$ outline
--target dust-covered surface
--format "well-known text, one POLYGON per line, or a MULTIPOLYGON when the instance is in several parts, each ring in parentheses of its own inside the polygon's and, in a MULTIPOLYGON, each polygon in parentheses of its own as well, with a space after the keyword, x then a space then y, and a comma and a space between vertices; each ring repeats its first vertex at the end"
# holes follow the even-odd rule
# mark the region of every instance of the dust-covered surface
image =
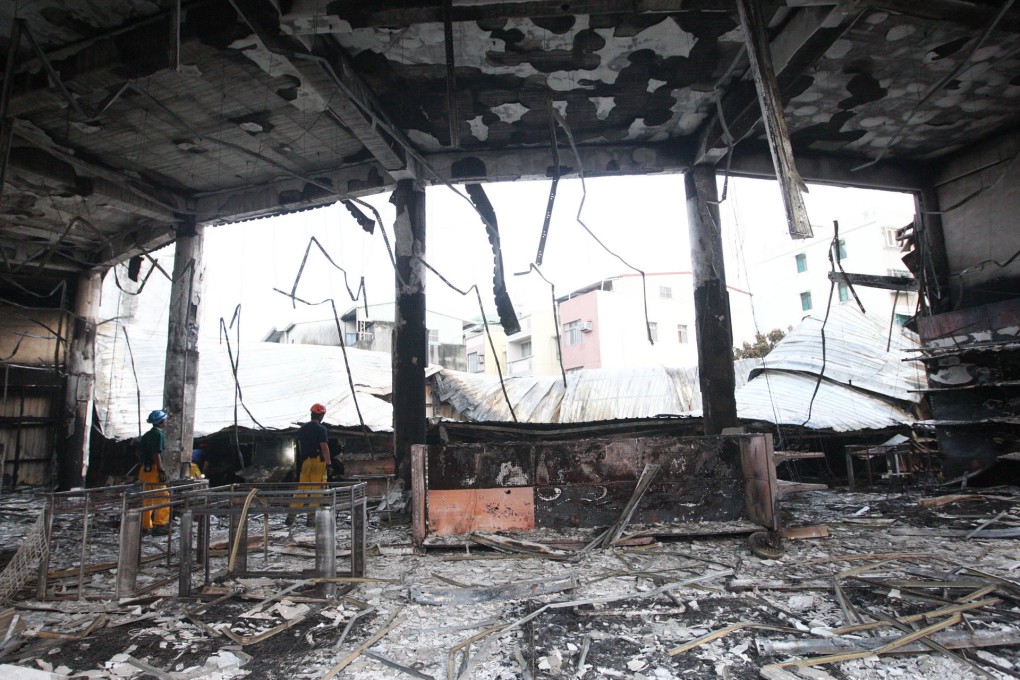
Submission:
MULTIPOLYGON (((752 557, 742 536, 683 539, 610 550, 596 549, 571 560, 500 554, 479 548, 436 549, 423 556, 411 554, 408 526, 372 518, 369 534, 368 581, 338 584, 340 591, 332 600, 320 599, 310 584, 262 604, 300 579, 249 577, 219 582, 200 598, 176 598, 176 580, 132 600, 118 601, 89 593, 113 590, 115 567, 98 568, 89 577, 88 599, 65 601, 18 599, 0 621, 0 662, 79 677, 248 678, 320 678, 350 658, 340 678, 449 677, 478 678, 563 677, 653 679, 791 677, 768 665, 811 656, 775 651, 777 643, 842 639, 854 649, 881 635, 883 644, 906 634, 888 626, 835 635, 833 630, 851 623, 964 607, 972 608, 905 622, 906 631, 946 624, 933 635, 970 639, 994 637, 1000 646, 939 652, 871 655, 809 669, 817 677, 1005 677, 1020 670, 1020 586, 1012 581, 1020 562, 1020 538, 982 538, 982 532, 1016 528, 1016 489, 999 489, 939 506, 920 506, 919 495, 816 491, 783 500, 789 524, 827 524, 831 538, 785 542, 786 556, 776 561, 752 557), (571 582, 574 588, 529 598, 505 601, 492 586, 571 582), (994 518, 999 519, 969 538, 895 534, 896 528, 972 530, 994 518), (670 651, 733 624, 744 626, 671 656, 670 651), (445 596, 448 604, 433 607, 410 600, 410 590, 445 596)), ((269 552, 259 545, 263 528, 252 524, 248 569, 310 573, 314 565, 313 530, 300 523, 291 533, 276 516, 270 520, 269 552)), ((15 550, 20 528, 31 525, 33 502, 20 494, 0 499, 2 552, 15 550)), ((93 529, 95 564, 115 553, 116 526, 98 521, 93 529)), ((160 558, 144 566, 143 575, 152 585, 177 573, 160 558)), ((344 568, 350 533, 341 514, 338 530, 338 567, 344 568)), ((78 574, 51 578, 57 594, 74 595, 78 574)), ((167 538, 147 537, 142 551, 158 555, 167 538)), ((65 548, 58 567, 74 568, 77 556, 65 548)), ((214 529, 213 546, 225 540, 225 529, 214 529)))

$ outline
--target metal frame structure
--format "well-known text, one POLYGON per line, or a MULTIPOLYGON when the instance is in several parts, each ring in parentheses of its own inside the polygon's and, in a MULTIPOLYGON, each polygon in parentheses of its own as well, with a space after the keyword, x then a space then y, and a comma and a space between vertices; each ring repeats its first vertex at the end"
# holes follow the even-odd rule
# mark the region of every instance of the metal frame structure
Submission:
MULTIPOLYGON (((367 513, 366 483, 333 482, 316 489, 301 488, 299 484, 234 484, 188 494, 181 515, 179 577, 179 596, 189 596, 192 592, 192 577, 196 560, 193 548, 193 534, 197 534, 197 561, 203 570, 203 584, 209 584, 224 576, 270 576, 278 578, 307 578, 307 574, 298 574, 249 570, 247 561, 249 509, 257 499, 256 513, 267 518, 272 514, 292 515, 314 512, 316 541, 315 576, 322 579, 336 578, 336 520, 338 512, 348 510, 351 516, 351 537, 350 568, 346 575, 361 578, 365 573, 367 513), (210 561, 210 519, 214 516, 228 517, 230 554, 226 572, 213 574, 210 561)), ((333 596, 336 584, 325 580, 317 584, 318 595, 325 597, 333 596)))
MULTIPOLYGON (((61 599, 49 593, 53 532, 53 523, 61 518, 81 517, 81 530, 75 599, 83 599, 85 587, 85 577, 88 571, 92 532, 96 519, 101 516, 121 520, 118 560, 117 596, 135 595, 133 583, 140 563, 141 512, 164 507, 177 507, 181 505, 184 495, 207 487, 207 481, 187 479, 168 482, 167 488, 141 492, 136 484, 100 487, 48 494, 43 523, 44 541, 48 548, 39 561, 37 583, 37 598, 42 599, 61 599), (122 571, 126 558, 125 532, 131 533, 129 525, 132 518, 137 519, 137 538, 134 542, 134 571, 131 591, 126 593, 121 590, 122 571), (157 495, 170 494, 171 502, 144 507, 145 499, 157 495)), ((171 536, 168 532, 165 555, 169 566, 172 558, 171 536)), ((104 595, 113 595, 109 593, 96 593, 104 595)))

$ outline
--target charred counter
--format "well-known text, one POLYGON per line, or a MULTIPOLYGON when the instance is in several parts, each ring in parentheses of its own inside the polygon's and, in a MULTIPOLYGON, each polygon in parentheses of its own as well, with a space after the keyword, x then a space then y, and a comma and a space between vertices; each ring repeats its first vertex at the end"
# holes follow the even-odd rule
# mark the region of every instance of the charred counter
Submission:
POLYGON ((779 528, 776 507, 779 491, 770 434, 702 437, 645 437, 630 439, 588 439, 569 442, 531 442, 492 444, 459 444, 416 446, 413 453, 414 519, 415 545, 458 543, 458 538, 479 531, 527 532, 541 530, 565 532, 609 526, 621 517, 646 466, 658 466, 658 471, 629 521, 632 529, 656 525, 664 533, 729 533, 779 528))

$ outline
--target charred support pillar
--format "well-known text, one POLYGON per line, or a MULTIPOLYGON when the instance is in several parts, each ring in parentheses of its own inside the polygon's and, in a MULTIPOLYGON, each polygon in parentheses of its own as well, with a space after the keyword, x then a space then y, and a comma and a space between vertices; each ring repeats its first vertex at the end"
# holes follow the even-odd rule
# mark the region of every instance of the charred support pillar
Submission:
POLYGON ((199 364, 198 341, 201 297, 204 276, 203 253, 203 226, 188 223, 177 226, 174 269, 170 304, 164 381, 163 404, 169 416, 165 431, 165 449, 163 453, 163 467, 171 478, 186 477, 193 443, 195 403, 199 364))
POLYGON ((394 451, 399 479, 403 481, 405 488, 410 488, 411 448, 413 444, 424 444, 426 435, 425 370, 428 361, 427 340, 424 255, 426 231, 424 191, 411 180, 399 180, 390 201, 396 206, 395 235, 396 265, 396 308, 392 358, 393 364, 393 409, 394 451))
POLYGON ((730 307, 726 284, 715 172, 709 165, 696 165, 685 174, 685 183, 694 287, 695 314, 700 387, 702 396, 704 433, 708 435, 721 433, 724 428, 737 426, 737 420, 734 390, 733 345, 730 307))
POLYGON ((83 272, 78 278, 74 306, 74 318, 71 325, 72 330, 67 359, 67 374, 64 410, 65 435, 63 445, 63 461, 60 467, 60 488, 65 489, 83 486, 88 463, 95 379, 95 349, 97 316, 100 303, 102 275, 98 270, 83 272))

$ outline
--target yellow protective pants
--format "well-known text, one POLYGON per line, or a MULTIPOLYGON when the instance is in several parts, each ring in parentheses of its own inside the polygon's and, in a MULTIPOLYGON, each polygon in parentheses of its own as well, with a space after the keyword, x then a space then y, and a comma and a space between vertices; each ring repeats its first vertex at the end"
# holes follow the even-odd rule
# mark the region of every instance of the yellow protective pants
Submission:
MULTIPOLYGON (((156 465, 147 466, 143 465, 139 468, 138 480, 143 486, 143 491, 152 491, 166 488, 165 484, 161 483, 159 479, 159 469, 156 465)), ((164 526, 168 524, 170 519, 170 507, 163 507, 152 511, 144 512, 142 516, 142 530, 150 530, 155 526, 164 526)), ((168 492, 148 495, 143 502, 145 506, 159 505, 170 501, 170 496, 168 492)))
POLYGON ((194 479, 202 478, 203 477, 200 467, 194 463, 190 463, 190 477, 194 479))
MULTIPOLYGON (((302 464, 300 472, 298 489, 321 489, 325 488, 327 477, 327 471, 325 461, 321 458, 316 456, 305 459, 302 464)), ((314 507, 314 503, 309 504, 298 502, 291 503, 291 508, 302 508, 310 505, 314 507)), ((297 497, 304 497, 309 494, 297 494, 297 497)))

